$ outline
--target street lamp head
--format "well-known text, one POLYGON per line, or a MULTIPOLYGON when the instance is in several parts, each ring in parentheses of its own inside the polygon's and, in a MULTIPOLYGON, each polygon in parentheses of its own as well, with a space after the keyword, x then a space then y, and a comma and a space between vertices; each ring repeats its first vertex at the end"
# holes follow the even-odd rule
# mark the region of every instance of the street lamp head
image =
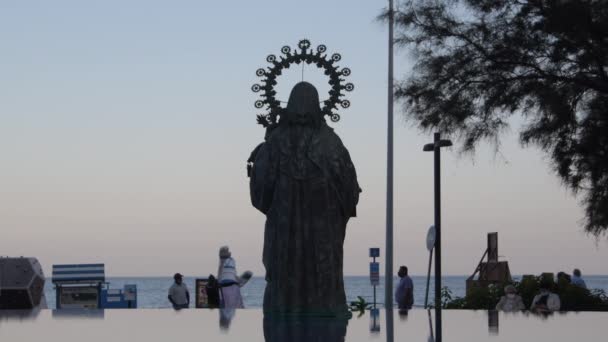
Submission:
POLYGON ((435 143, 430 143, 425 145, 424 144, 423 151, 427 152, 434 151, 434 150, 436 146, 440 148, 443 147, 448 147, 452 146, 452 142, 449 140, 443 140, 443 139, 435 143))
POLYGON ((452 144, 451 140, 443 139, 439 141, 439 147, 447 147, 452 146, 452 144))
POLYGON ((430 143, 425 145, 424 144, 423 151, 427 152, 431 151, 434 151, 434 145, 435 147, 434 143, 430 143))

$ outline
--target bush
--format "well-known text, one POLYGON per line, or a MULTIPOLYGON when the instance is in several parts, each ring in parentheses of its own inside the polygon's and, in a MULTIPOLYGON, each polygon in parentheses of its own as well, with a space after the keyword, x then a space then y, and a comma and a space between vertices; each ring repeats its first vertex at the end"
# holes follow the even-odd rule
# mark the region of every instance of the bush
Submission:
MULTIPOLYGON (((571 284, 566 281, 561 281, 553 286, 552 291, 560 296, 562 311, 608 311, 608 297, 604 291, 599 289, 587 290, 571 284)), ((500 299, 504 294, 504 287, 510 283, 506 283, 498 285, 491 285, 486 288, 474 288, 464 297, 453 297, 451 292, 446 286, 442 290, 442 308, 453 309, 493 310, 500 299)), ((535 295, 539 293, 540 289, 541 276, 537 277, 526 277, 520 282, 512 282, 527 308, 529 308, 535 295)))

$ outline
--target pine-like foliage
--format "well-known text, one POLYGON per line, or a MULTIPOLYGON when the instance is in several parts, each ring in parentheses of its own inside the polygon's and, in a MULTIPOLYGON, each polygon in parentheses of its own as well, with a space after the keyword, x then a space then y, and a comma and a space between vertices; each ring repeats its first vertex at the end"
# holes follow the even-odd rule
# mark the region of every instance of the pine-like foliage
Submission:
POLYGON ((413 0, 405 3, 395 13, 397 33, 396 42, 412 49, 415 62, 413 72, 397 86, 396 97, 404 102, 406 115, 424 130, 441 130, 460 140, 464 151, 472 151, 482 141, 499 141, 499 135, 512 115, 522 115, 525 123, 520 132, 520 140, 525 145, 537 145, 548 154, 557 173, 567 187, 581 195, 585 213, 585 230, 599 237, 608 230, 608 0, 473 0, 431 1, 413 0))

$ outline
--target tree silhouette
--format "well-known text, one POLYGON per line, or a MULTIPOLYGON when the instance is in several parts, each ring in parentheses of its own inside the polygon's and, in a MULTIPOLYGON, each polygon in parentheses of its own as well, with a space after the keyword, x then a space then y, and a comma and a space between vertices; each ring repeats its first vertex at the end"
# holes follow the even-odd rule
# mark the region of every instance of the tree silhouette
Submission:
POLYGON ((433 1, 413 0, 405 3, 395 12, 396 43, 412 48, 415 64, 412 74, 397 85, 396 97, 404 102, 406 115, 424 130, 441 130, 460 140, 464 151, 471 151, 484 140, 497 142, 511 115, 522 115, 525 123, 519 132, 522 145, 536 145, 549 155, 556 172, 567 187, 580 195, 585 209, 584 229, 598 237, 608 230, 608 0, 469 0, 433 1))

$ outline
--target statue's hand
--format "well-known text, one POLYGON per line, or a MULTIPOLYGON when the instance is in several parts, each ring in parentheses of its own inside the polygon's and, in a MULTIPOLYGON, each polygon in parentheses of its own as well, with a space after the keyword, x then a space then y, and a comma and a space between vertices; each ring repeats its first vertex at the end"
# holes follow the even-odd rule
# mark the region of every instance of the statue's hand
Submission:
POLYGON ((250 178, 251 178, 251 176, 253 168, 253 163, 249 163, 248 161, 246 169, 247 171, 247 177, 250 178))
POLYGON ((253 150, 249 159, 249 165, 248 170, 250 173, 250 195, 253 206, 265 214, 267 213, 272 203, 276 175, 275 169, 278 165, 275 166, 271 165, 273 161, 268 150, 271 145, 265 145, 265 143, 261 143, 253 150))
POLYGON ((255 160, 260 149, 264 144, 264 142, 262 142, 251 152, 250 156, 247 161, 247 175, 250 179, 255 160))

